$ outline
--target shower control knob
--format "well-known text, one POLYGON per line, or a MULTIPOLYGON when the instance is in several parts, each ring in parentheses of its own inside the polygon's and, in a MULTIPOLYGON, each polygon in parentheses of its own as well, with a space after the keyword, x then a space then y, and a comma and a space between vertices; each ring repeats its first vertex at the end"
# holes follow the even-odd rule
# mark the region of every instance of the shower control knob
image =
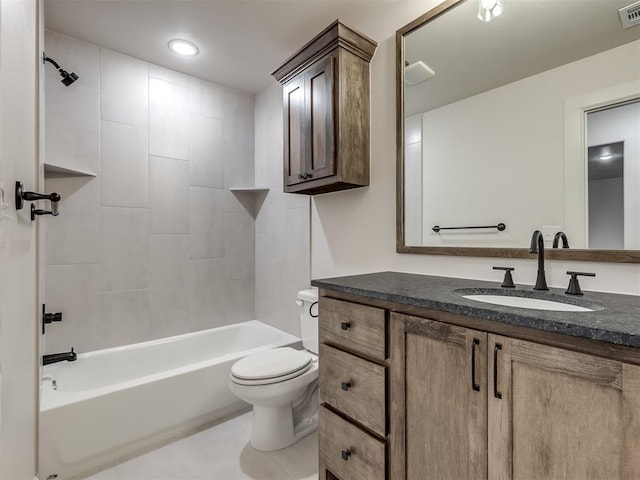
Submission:
POLYGON ((347 391, 352 387, 351 382, 342 382, 341 385, 342 390, 347 391))
POLYGON ((350 329, 351 325, 351 322, 342 322, 341 325, 341 329, 346 331, 346 330, 350 329))
POLYGON ((341 455, 341 456, 343 460, 348 461, 350 456, 351 456, 351 451, 349 450, 342 450, 341 455))

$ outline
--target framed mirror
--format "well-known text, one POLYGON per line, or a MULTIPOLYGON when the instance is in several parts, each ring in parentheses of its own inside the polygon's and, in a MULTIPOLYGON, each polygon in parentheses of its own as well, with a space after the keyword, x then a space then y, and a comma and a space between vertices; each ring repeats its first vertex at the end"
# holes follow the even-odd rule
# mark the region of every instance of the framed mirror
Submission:
POLYGON ((630 0, 500 0, 501 15, 483 22, 481 5, 492 4, 490 0, 447 0, 397 32, 397 252, 406 253, 529 258, 530 237, 535 230, 543 231, 549 258, 569 260, 640 263, 640 25, 624 28, 620 10, 634 2, 630 0), (558 231, 567 235, 570 248, 550 248, 558 231))

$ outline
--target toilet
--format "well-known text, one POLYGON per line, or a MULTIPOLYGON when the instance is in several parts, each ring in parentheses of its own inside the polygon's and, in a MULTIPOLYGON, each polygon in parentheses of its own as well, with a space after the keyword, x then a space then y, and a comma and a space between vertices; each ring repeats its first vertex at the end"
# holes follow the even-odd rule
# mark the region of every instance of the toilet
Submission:
POLYGON ((297 303, 300 308, 301 333, 304 350, 298 350, 288 347, 275 348, 250 355, 236 362, 231 368, 230 383, 230 391, 244 401, 253 405, 251 444, 256 450, 271 451, 287 447, 317 429, 318 421, 318 356, 317 288, 297 292, 297 303))

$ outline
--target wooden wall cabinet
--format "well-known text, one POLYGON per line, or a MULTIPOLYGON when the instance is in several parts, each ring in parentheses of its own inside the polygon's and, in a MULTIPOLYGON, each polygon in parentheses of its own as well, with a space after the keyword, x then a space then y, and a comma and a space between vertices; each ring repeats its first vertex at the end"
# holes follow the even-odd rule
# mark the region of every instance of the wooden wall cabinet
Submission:
POLYGON ((394 480, 424 478, 460 480, 471 479, 510 480, 547 479, 581 480, 586 478, 631 480, 640 474, 640 366, 629 364, 532 342, 487 333, 432 320, 394 313, 391 322, 391 423, 392 427, 391 476, 394 480))
POLYGON ((283 86, 284 120, 284 191, 290 193, 315 194, 324 193, 369 185, 370 116, 369 97, 369 63, 377 47, 377 43, 343 24, 337 20, 293 55, 272 74, 283 86))

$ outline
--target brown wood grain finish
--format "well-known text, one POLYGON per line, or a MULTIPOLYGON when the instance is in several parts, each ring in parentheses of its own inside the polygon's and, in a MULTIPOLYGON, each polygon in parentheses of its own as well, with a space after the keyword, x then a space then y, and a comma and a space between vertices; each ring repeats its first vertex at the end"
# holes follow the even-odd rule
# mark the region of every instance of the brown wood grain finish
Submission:
POLYGON ((406 404, 405 420, 406 442, 406 479, 427 478, 454 480, 485 478, 487 466, 487 437, 486 346, 487 337, 486 333, 469 330, 465 333, 466 341, 461 345, 457 334, 443 336, 440 328, 430 328, 418 333, 405 332, 406 404), (475 377, 471 374, 475 357, 475 377), (473 382, 479 386, 479 390, 473 390, 473 382))
POLYGON ((509 338, 489 334, 488 339, 488 456, 488 478, 494 480, 511 480, 513 468, 511 455, 513 442, 509 408, 511 396, 511 376, 509 372, 511 349, 511 342, 509 338), (494 370, 494 359, 496 368, 494 370))
POLYGON ((321 297, 319 305, 320 316, 319 321, 319 333, 321 342, 331 344, 379 361, 384 361, 386 357, 386 315, 384 310, 374 307, 347 302, 326 297, 321 297))
POLYGON ((283 90, 284 112, 284 177, 285 185, 292 184, 297 182, 304 148, 303 132, 306 128, 304 124, 304 86, 303 79, 299 79, 287 85, 283 90))
POLYGON ((623 416, 622 423, 624 426, 622 446, 623 444, 622 479, 627 480, 637 479, 640 475, 640 367, 633 365, 623 364, 623 416))
POLYGON ((320 347, 319 381, 320 387, 320 401, 323 405, 325 402, 384 438, 386 434, 386 367, 368 361, 323 344, 320 347))
POLYGON ((337 20, 317 35, 285 61, 282 66, 272 72, 272 76, 281 83, 285 83, 319 59, 338 47, 346 49, 357 55, 367 62, 371 60, 377 47, 377 43, 363 34, 337 20))
POLYGON ((573 352, 526 341, 511 340, 511 358, 513 362, 534 365, 538 368, 582 378, 587 381, 598 385, 607 386, 622 390, 622 363, 593 356, 586 354, 573 352))
POLYGON ((285 90, 302 78, 305 104, 301 135, 302 151, 300 158, 294 157, 288 147, 289 139, 288 125, 295 123, 294 119, 287 118, 289 111, 285 105, 284 191, 290 193, 319 194, 369 185, 369 62, 375 51, 377 44, 341 23, 336 21, 289 59, 273 75, 283 83, 285 90), (297 160, 299 167, 290 166, 297 160), (290 172, 297 170, 295 178, 290 172))
POLYGON ((640 468, 640 367, 546 346, 490 335, 489 384, 493 386, 493 347, 499 343, 497 387, 503 398, 496 398, 491 390, 489 398, 489 478, 498 480, 537 479, 636 479, 640 468), (602 372, 596 372, 598 365, 602 366, 602 372))
POLYGON ((400 480, 406 478, 406 420, 405 386, 406 382, 405 349, 405 324, 401 316, 392 312, 389 327, 389 403, 389 480, 400 480))
POLYGON ((386 480, 386 444, 369 435, 362 430, 323 407, 320 407, 319 418, 320 470, 320 478, 332 478, 326 474, 327 470, 342 480, 386 480), (343 452, 345 452, 346 459, 343 459, 343 452))
POLYGON ((338 108, 339 117, 337 126, 338 138, 338 163, 340 170, 339 179, 360 186, 369 185, 370 177, 369 157, 370 151, 370 95, 369 64, 350 52, 341 49, 339 55, 341 68, 339 77, 338 108))

